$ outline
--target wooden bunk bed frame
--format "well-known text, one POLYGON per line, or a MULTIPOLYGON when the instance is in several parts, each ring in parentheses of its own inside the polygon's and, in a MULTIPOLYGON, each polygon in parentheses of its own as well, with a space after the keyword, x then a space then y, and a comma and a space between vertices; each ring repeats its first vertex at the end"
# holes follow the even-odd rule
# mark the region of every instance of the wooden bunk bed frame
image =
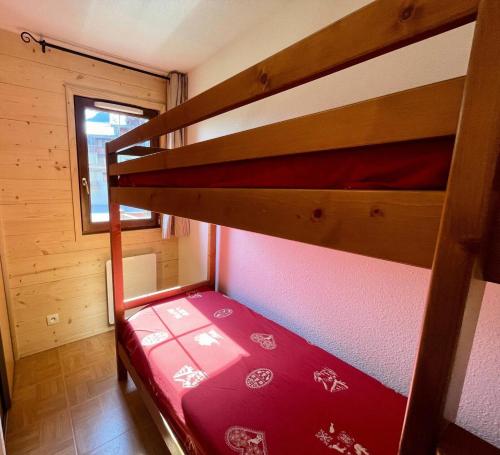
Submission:
MULTIPOLYGON (((207 281, 124 301, 119 204, 127 205, 266 234, 393 261, 432 268, 430 288, 400 446, 399 454, 453 453, 452 446, 464 448, 455 426, 446 424, 455 420, 486 281, 500 282, 500 214, 499 205, 500 104, 500 0, 378 0, 157 117, 107 144, 110 209, 110 227, 119 379, 125 378, 128 369, 141 391, 145 390, 118 339, 125 311, 215 282, 215 232, 212 224, 207 281), (121 175, 223 162, 445 136, 456 135, 451 169, 446 191, 381 191, 284 189, 119 187, 118 180, 121 175), (247 131, 169 150, 133 146, 160 136, 476 20, 476 26, 468 70, 466 76, 247 131), (139 155, 138 159, 117 163, 118 154, 139 155)), ((146 391, 145 400, 161 429, 172 453, 182 453, 182 448, 146 391)), ((483 453, 492 448, 470 434, 466 440, 483 453)))

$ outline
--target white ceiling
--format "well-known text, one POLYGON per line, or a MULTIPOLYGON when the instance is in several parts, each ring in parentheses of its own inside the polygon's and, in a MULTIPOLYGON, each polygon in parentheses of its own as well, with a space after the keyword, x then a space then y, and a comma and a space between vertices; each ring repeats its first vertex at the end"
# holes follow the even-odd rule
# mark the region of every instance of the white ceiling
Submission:
POLYGON ((285 6, 291 0, 9 0, 0 0, 0 27, 19 32, 27 30, 43 35, 47 42, 51 39, 160 70, 166 71, 171 70, 188 71, 207 59, 230 42, 285 6))

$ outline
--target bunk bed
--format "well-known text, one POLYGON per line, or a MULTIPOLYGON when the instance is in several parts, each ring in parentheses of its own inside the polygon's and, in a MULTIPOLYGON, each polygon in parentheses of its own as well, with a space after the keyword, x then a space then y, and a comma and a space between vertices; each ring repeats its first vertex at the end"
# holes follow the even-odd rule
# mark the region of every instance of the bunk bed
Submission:
POLYGON ((399 454, 455 453, 471 446, 478 453, 498 453, 493 447, 453 425, 486 281, 500 282, 500 226, 498 165, 500 141, 500 2, 496 0, 378 0, 106 144, 107 151, 118 375, 123 380, 130 372, 172 453, 305 453, 399 454), (408 399, 388 390, 378 382, 214 290, 215 282, 216 224, 433 269, 414 374, 408 399), (476 20, 475 36, 466 76, 170 150, 135 145, 476 20), (119 204, 211 222, 207 279, 201 282, 124 300, 119 204), (125 309, 146 307, 126 320, 125 309), (118 162, 119 155, 133 155, 136 159, 118 162), (279 356, 278 344, 290 355, 279 356), (282 413, 274 415, 265 403, 282 413))

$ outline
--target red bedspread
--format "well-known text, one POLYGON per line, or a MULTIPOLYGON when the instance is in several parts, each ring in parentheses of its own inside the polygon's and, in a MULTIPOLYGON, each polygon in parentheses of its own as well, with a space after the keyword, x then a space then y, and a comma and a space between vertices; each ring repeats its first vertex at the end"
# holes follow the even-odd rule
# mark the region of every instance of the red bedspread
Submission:
POLYGON ((161 410, 175 419, 182 438, 193 450, 207 454, 284 455, 342 454, 347 455, 396 455, 406 399, 370 377, 291 332, 219 293, 212 291, 202 291, 147 307, 129 319, 122 334, 122 341, 137 371, 148 386, 161 410))
POLYGON ((119 178, 119 186, 218 188, 291 188, 314 189, 362 189, 441 190, 445 189, 450 165, 454 141, 453 136, 435 139, 322 152, 216 164, 124 175, 119 178))

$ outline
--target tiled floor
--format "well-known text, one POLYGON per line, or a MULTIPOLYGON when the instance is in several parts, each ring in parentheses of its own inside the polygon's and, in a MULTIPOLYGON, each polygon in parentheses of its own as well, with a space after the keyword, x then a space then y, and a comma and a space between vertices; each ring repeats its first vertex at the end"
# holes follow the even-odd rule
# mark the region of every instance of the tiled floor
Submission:
POLYGON ((169 454, 159 434, 131 380, 126 384, 119 383, 116 378, 116 372, 113 331, 22 359, 17 363, 12 406, 8 417, 6 442, 8 455, 112 455, 136 455, 169 454))

